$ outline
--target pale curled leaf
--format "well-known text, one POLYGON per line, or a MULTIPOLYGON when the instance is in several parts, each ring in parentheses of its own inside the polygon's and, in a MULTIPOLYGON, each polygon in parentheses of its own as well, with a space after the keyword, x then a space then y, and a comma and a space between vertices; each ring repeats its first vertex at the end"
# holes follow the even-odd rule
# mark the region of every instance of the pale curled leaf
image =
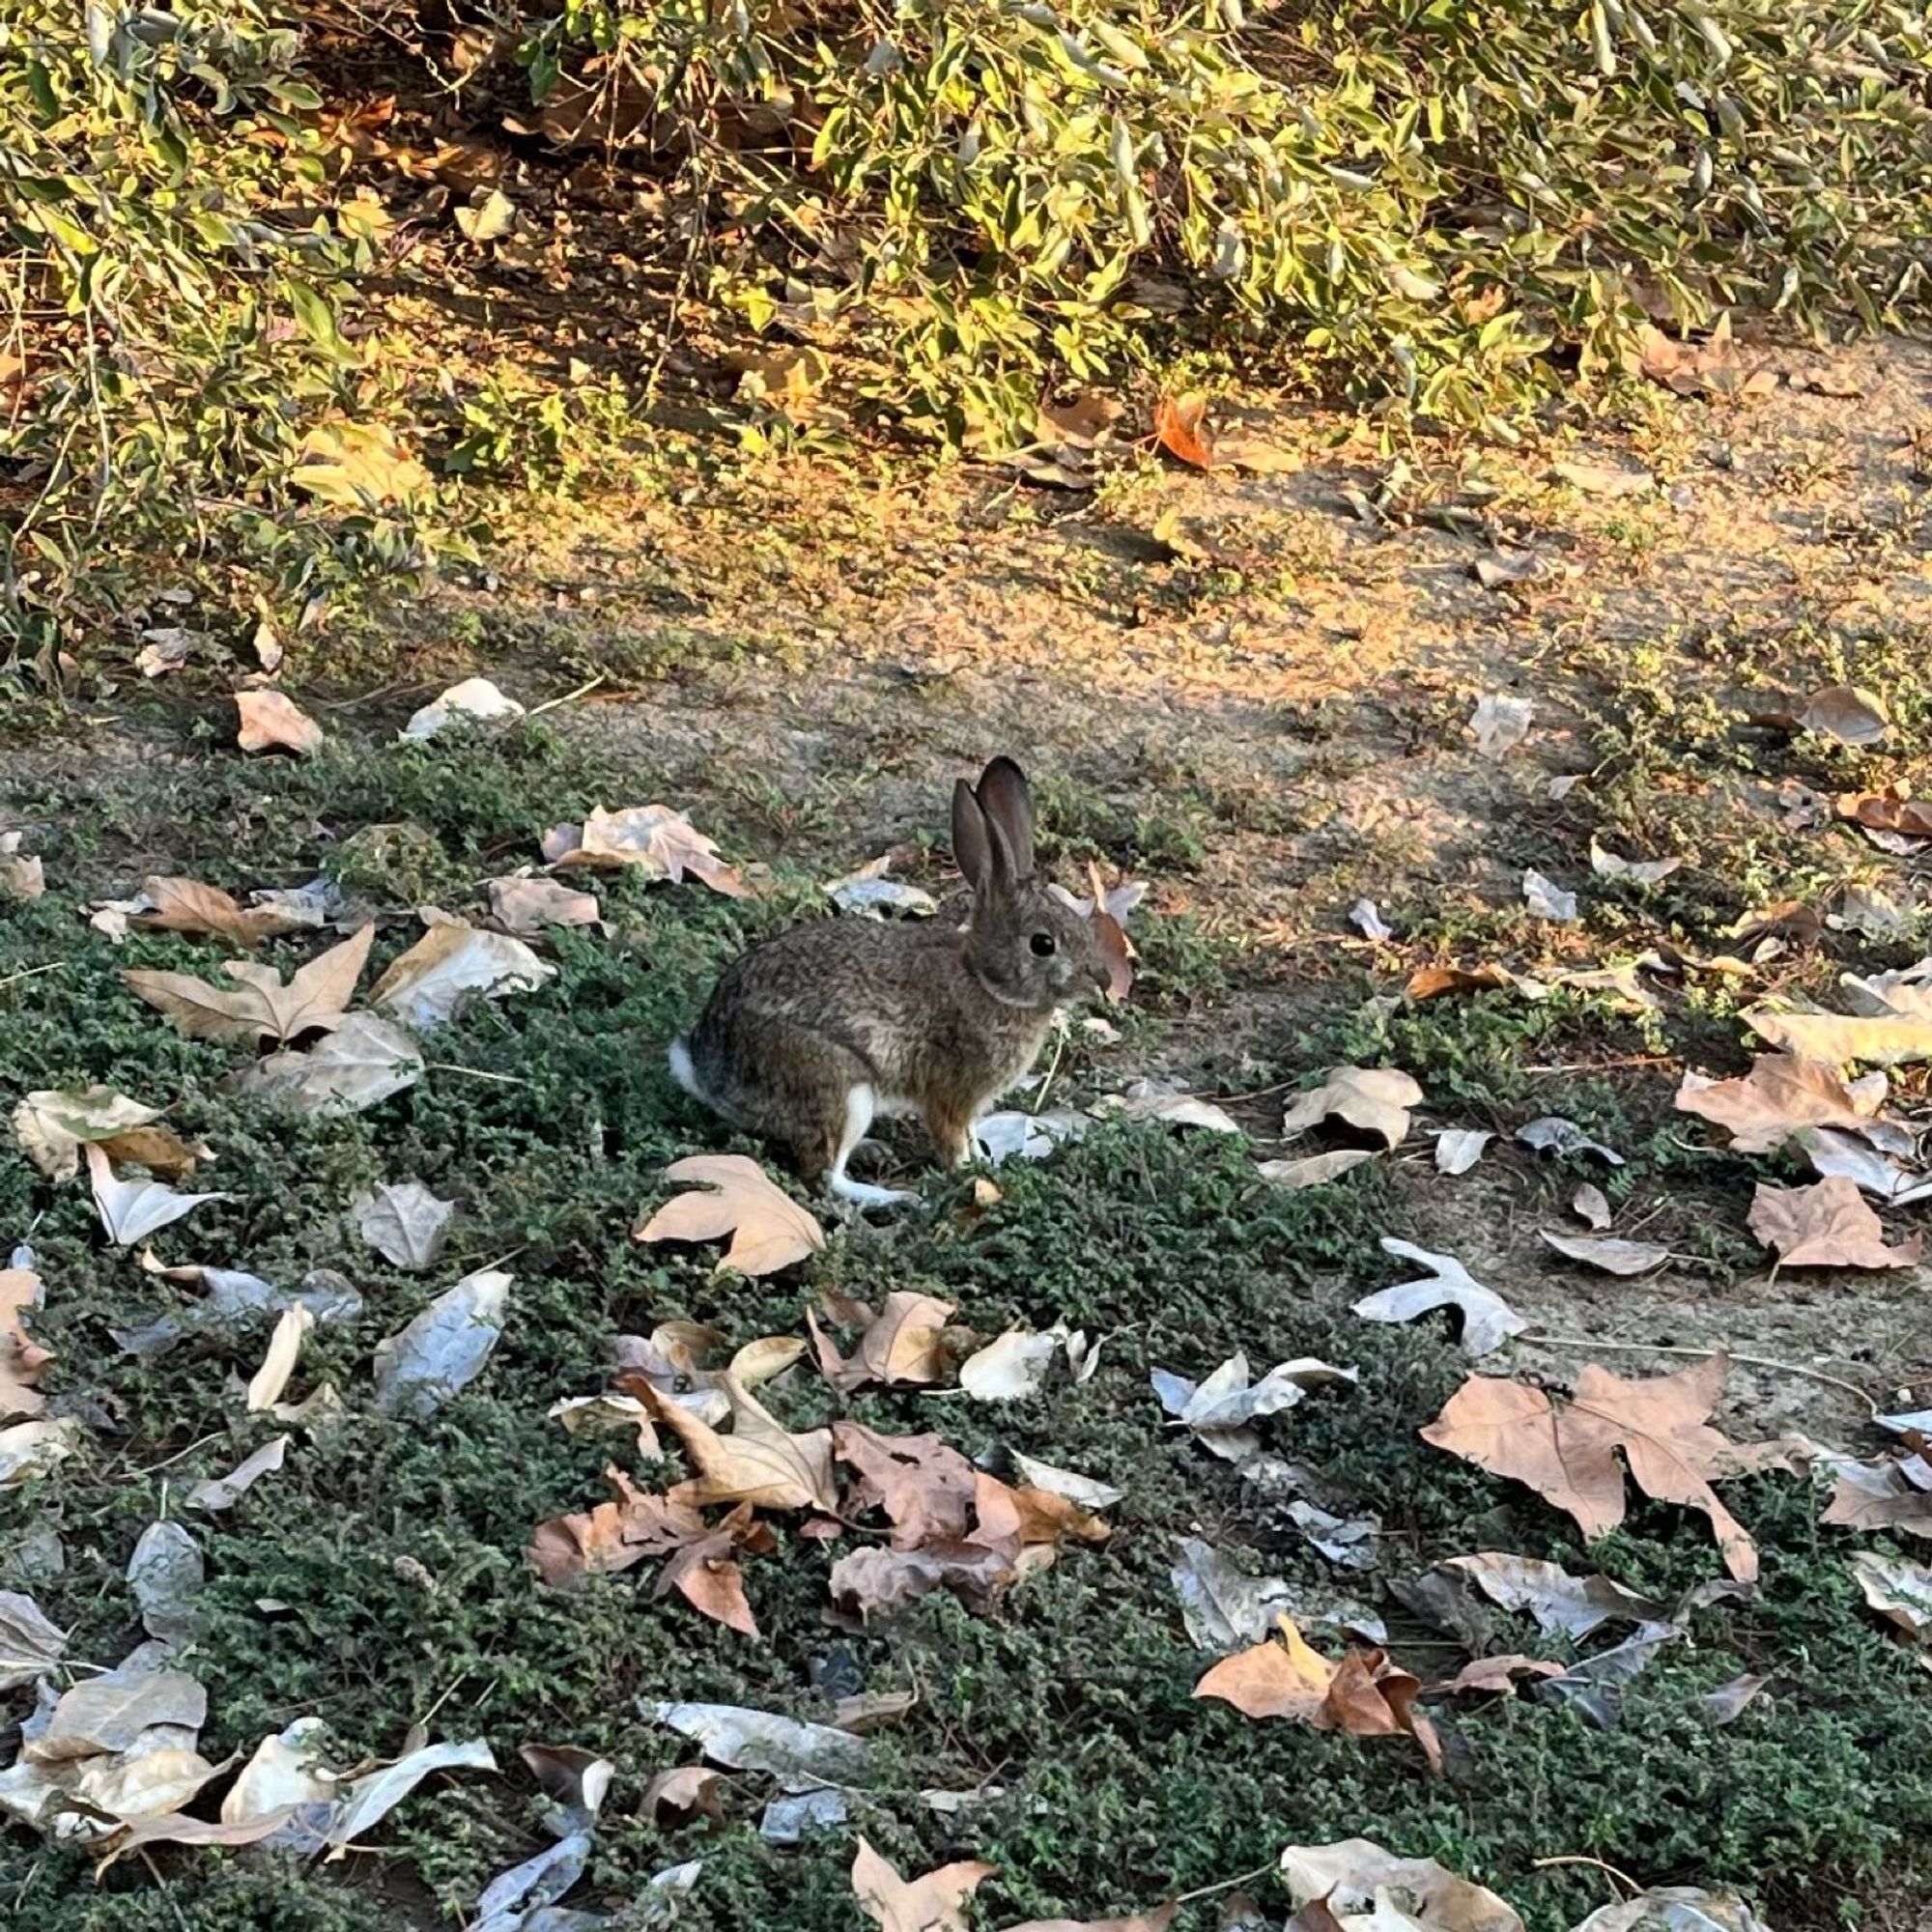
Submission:
POLYGON ((82 1145, 108 1141, 160 1119, 159 1112, 99 1084, 82 1089, 30 1091, 15 1106, 11 1119, 20 1147, 43 1175, 58 1183, 77 1175, 82 1145))
POLYGON ((1271 1159, 1258 1164, 1257 1174, 1273 1184, 1293 1192, 1326 1184, 1358 1166, 1376 1158, 1375 1151, 1366 1149, 1341 1149, 1297 1159, 1271 1159))
POLYGON ((740 873, 718 857, 715 843, 693 827, 686 812, 659 804, 610 811, 595 808, 581 827, 561 824, 545 835, 541 848, 549 865, 638 869, 647 878, 680 882, 688 873, 724 895, 743 897, 748 890, 740 873))
POLYGON ((1500 1552, 1484 1552, 1447 1559, 1447 1566, 1463 1574, 1493 1602, 1508 1609, 1528 1612, 1545 1632, 1562 1631, 1576 1640, 1584 1637, 1609 1620, 1622 1619, 1640 1624, 1662 1619, 1664 1605, 1638 1596, 1604 1576, 1576 1577, 1550 1561, 1500 1552))
POLYGON ((403 1330, 378 1343, 374 1356, 376 1408, 382 1413, 414 1419, 424 1418, 480 1375, 500 1337, 512 1275, 488 1269, 466 1277, 424 1308, 403 1330))
POLYGON ((440 1770, 477 1769, 494 1772, 498 1768, 486 1743, 479 1740, 428 1746, 409 1753, 385 1767, 347 1785, 327 1829, 324 1841, 333 1848, 346 1847, 374 1827, 416 1788, 423 1778, 440 1770))
POLYGON ((1397 1285, 1352 1303, 1352 1312, 1363 1319, 1383 1322, 1406 1322, 1436 1308, 1453 1305, 1463 1313, 1463 1349, 1474 1358, 1495 1351, 1509 1336, 1522 1332, 1529 1325, 1499 1294, 1474 1279, 1455 1257, 1435 1254, 1395 1237, 1382 1237, 1383 1251, 1398 1259, 1415 1262, 1432 1271, 1429 1277, 1397 1285))
POLYGON ((602 924, 600 904, 595 895, 571 889, 548 878, 510 876, 486 881, 492 917, 508 932, 526 938, 539 936, 550 926, 577 927, 602 924))
POLYGON ((996 1867, 980 1861, 956 1861, 907 1881, 860 1835, 851 1874, 852 1890, 861 1910, 886 1932, 966 1932, 965 1902, 996 1867))
POLYGON ((1650 1272, 1666 1264, 1672 1258, 1670 1249, 1662 1245, 1617 1238, 1572 1236, 1541 1229, 1541 1239, 1567 1258, 1619 1276, 1631 1276, 1650 1272))
POLYGON ((988 1403, 1020 1400, 1037 1393, 1043 1385, 1056 1356, 1061 1353, 1067 1332, 1064 1324, 1038 1332, 1012 1328, 969 1357, 959 1366, 958 1384, 973 1399, 988 1403))
POLYGON ((1318 1846, 1290 1846, 1281 1854, 1281 1875, 1296 1907, 1322 1900, 1348 1932, 1524 1932, 1521 1918, 1496 1894, 1449 1871, 1434 1860, 1401 1858, 1367 1839, 1357 1838, 1318 1846))
POLYGON ((315 1324, 316 1316, 309 1306, 297 1304, 284 1310, 278 1319, 262 1365, 247 1385, 245 1404, 250 1413, 272 1410, 280 1402, 296 1367, 303 1342, 315 1324))
POLYGON ((1492 692, 1480 698, 1467 724, 1475 737, 1478 755, 1492 761, 1499 760, 1524 741, 1535 718, 1534 700, 1492 692))
POLYGON ((284 694, 271 688, 236 693, 234 698, 238 714, 237 744, 246 753, 281 749, 306 755, 319 750, 325 738, 320 724, 299 710, 284 694))
POLYGON ((830 1725, 795 1720, 779 1714, 722 1704, 641 1700, 639 1714, 697 1743, 708 1760, 730 1769, 767 1773, 792 1791, 827 1784, 864 1786, 873 1776, 874 1750, 867 1739, 830 1725))
POLYGON ((440 1199, 417 1181, 388 1184, 353 1202, 350 1209, 362 1239, 399 1269, 419 1270, 432 1264, 441 1251, 454 1202, 440 1199))
POLYGON ((1488 1146, 1495 1137, 1492 1131, 1477 1129, 1444 1129, 1436 1136, 1435 1164, 1438 1172, 1454 1177, 1466 1173, 1478 1163, 1488 1146))
POLYGON ((189 1491, 185 1498, 188 1507, 213 1512, 227 1509, 263 1475, 281 1468, 291 1438, 287 1434, 275 1437, 251 1454, 226 1476, 206 1480, 189 1491))
POLYGON ((426 1068, 418 1044, 393 1024, 368 1012, 349 1014, 325 1039, 307 1051, 287 1050, 268 1057, 245 1070, 235 1083, 240 1092, 253 1094, 292 1113, 360 1112, 416 1084, 426 1068))
POLYGON ((483 721, 522 717, 526 707, 503 693, 488 678, 472 677, 451 685, 411 717, 401 732, 402 739, 421 741, 432 738, 459 717, 483 721))
POLYGON ((384 1009, 410 1028, 423 1031, 448 1024, 468 998, 497 999, 509 992, 533 990, 557 972, 516 937, 454 923, 433 924, 418 942, 389 965, 369 992, 370 1005, 384 1009))
POLYGON ((1321 1085, 1295 1097, 1283 1116, 1282 1136, 1290 1139, 1328 1118, 1339 1118, 1350 1125, 1378 1137, 1388 1149, 1400 1146, 1408 1134, 1411 1109, 1423 1103, 1424 1092, 1411 1076, 1395 1068, 1330 1067, 1321 1085))
POLYGON ((107 1155, 99 1145, 90 1144, 86 1149, 95 1203, 102 1227, 115 1246, 128 1246, 175 1222, 208 1201, 232 1199, 228 1194, 182 1194, 165 1184, 149 1179, 127 1181, 116 1179, 107 1155))

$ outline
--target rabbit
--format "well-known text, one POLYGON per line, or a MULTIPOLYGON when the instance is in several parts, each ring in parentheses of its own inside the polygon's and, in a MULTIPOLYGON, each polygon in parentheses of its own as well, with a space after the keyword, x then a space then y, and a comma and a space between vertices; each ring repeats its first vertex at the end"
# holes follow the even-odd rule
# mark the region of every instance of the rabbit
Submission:
POLYGON ((922 1115, 939 1156, 952 1165, 970 1159, 975 1118, 1032 1068, 1061 1006, 1109 988, 1112 973, 1093 922, 1035 873, 1033 803, 1019 765, 1001 755, 989 762, 976 786, 959 779, 952 798, 952 846, 972 895, 966 924, 894 925, 832 918, 795 926, 741 953, 720 979, 696 1027, 668 1048, 671 1073, 685 1091, 731 1122, 788 1149, 802 1176, 863 1207, 882 1207, 918 1198, 849 1178, 846 1164, 876 1116, 922 1115))

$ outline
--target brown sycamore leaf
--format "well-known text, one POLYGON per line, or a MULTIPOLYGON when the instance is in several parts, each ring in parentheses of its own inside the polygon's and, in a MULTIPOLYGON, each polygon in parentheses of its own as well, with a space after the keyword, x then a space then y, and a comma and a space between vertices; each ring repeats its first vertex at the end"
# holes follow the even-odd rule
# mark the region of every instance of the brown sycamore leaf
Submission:
POLYGON ((1932 1016, 1906 1011, 1889 1011, 1846 1016, 1828 1012, 1787 1012, 1759 1009, 1744 1013, 1745 1022, 1761 1037, 1789 1054, 1836 1065, 1857 1061, 1876 1067, 1932 1059, 1932 1016))
POLYGON ((671 1501, 679 1504, 748 1503, 770 1509, 814 1508, 834 1516, 839 1514, 832 1469, 832 1432, 823 1429, 790 1435, 727 1373, 721 1378, 733 1424, 729 1435, 721 1435, 689 1408, 661 1393, 650 1381, 637 1380, 632 1384, 658 1421, 675 1432, 701 1473, 668 1492, 671 1501))
POLYGON ((1734 1151, 1769 1152, 1801 1129, 1825 1125, 1857 1132, 1870 1123, 1873 1112, 1833 1065, 1780 1052, 1756 1056, 1747 1076, 1715 1082, 1688 1070, 1674 1101, 1677 1109, 1708 1120, 1731 1132, 1734 1151))
POLYGON ((635 1230, 635 1238, 646 1241, 674 1240, 701 1242, 731 1235, 731 1243, 718 1266, 750 1276, 775 1273, 824 1246, 824 1234, 815 1219, 773 1183, 756 1161, 743 1155, 695 1155, 671 1163, 665 1171, 666 1179, 698 1182, 698 1189, 673 1198, 635 1230))
POLYGON ((213 935, 250 949, 265 938, 311 927, 314 923, 272 901, 243 908, 225 891, 189 878, 153 875, 143 878, 138 898, 116 907, 127 912, 129 923, 139 928, 213 935))
POLYGON ((1270 1639, 1218 1662, 1197 1682, 1193 1696, 1222 1698, 1250 1718, 1284 1717, 1358 1737, 1412 1735, 1433 1770, 1441 1770, 1442 1756, 1440 1742, 1427 1716, 1413 1707, 1420 1681, 1392 1662, 1383 1650, 1350 1647, 1339 1664, 1331 1663, 1308 1646, 1291 1617, 1279 1617, 1280 1643, 1270 1639))
POLYGON ((949 1318, 955 1312, 954 1304, 913 1291, 894 1291, 888 1296, 878 1317, 870 1322, 852 1355, 841 1360, 830 1342, 812 1325, 822 1373, 836 1387, 848 1392, 867 1382, 925 1385, 940 1381, 951 1365, 941 1340, 949 1318))
POLYGON ((948 1864, 908 1882, 860 1834, 851 1872, 852 1890, 862 1911, 887 1932, 966 1932, 965 1902, 997 1868, 981 1861, 961 1861, 948 1864))
POLYGON ((252 753, 279 748, 306 755, 320 749, 324 736, 321 726, 299 710, 283 693, 270 689, 240 692, 233 696, 239 716, 237 744, 242 751, 252 753))
POLYGON ((1864 1201, 1854 1179, 1834 1175, 1805 1187, 1784 1188, 1761 1182, 1756 1187, 1747 1220, 1752 1234, 1777 1253, 1780 1265, 1884 1269, 1913 1266, 1923 1257, 1924 1236, 1916 1235, 1897 1246, 1887 1246, 1880 1218, 1864 1201))
POLYGON ((756 1640, 761 1635, 745 1592, 738 1553, 769 1553, 777 1545, 769 1526, 755 1520, 750 1504, 741 1504, 710 1532, 680 1547, 671 1556, 653 1588, 653 1596, 660 1599, 674 1588, 700 1613, 756 1640))
POLYGON ((1629 1381, 1593 1363, 1581 1370, 1571 1404, 1559 1409, 1543 1390, 1507 1380, 1473 1376, 1451 1397, 1436 1421, 1420 1431, 1424 1439, 1499 1475, 1525 1483, 1573 1517, 1587 1538, 1595 1539, 1621 1524, 1627 1508, 1624 1472, 1615 1456, 1620 1449, 1640 1491, 1658 1500, 1680 1503, 1707 1514, 1730 1576, 1747 1582, 1757 1576, 1757 1554, 1748 1535, 1719 1500, 1710 1483, 1742 1472, 1746 1459, 1707 1420, 1721 1394, 1727 1364, 1720 1354, 1677 1375, 1629 1381))
POLYGON ((1841 1458, 1833 1463, 1836 1479, 1821 1522, 1870 1531, 1899 1531, 1932 1540, 1932 1463, 1923 1454, 1909 1454, 1863 1463, 1841 1458))
POLYGON ((23 1312, 41 1305, 43 1293, 43 1277, 29 1267, 0 1269, 0 1423, 17 1417, 40 1415, 45 1406, 45 1398, 33 1385, 54 1356, 31 1339, 22 1324, 23 1312))
POLYGON ((967 1459, 931 1434, 910 1436, 887 1436, 847 1419, 833 1424, 831 1435, 835 1455, 857 1469, 863 1482, 850 1498, 848 1514, 861 1514, 876 1507, 894 1523, 892 1545, 899 1550, 965 1540, 974 1520, 979 1473, 967 1459))
POLYGON ((1869 831, 1877 831, 1907 838, 1932 840, 1932 800, 1911 798, 1894 787, 1881 793, 1846 793, 1836 799, 1837 815, 1869 831))
POLYGON ((649 1557, 666 1554, 708 1534, 702 1516, 686 1503, 640 1491, 622 1471, 611 1465, 604 1471, 613 1498, 583 1513, 550 1520, 537 1525, 527 1554, 547 1585, 569 1588, 590 1575, 617 1574, 649 1557))
POLYGON ((693 1822, 700 1815, 716 1825, 724 1822, 723 1795, 719 1787, 724 1782, 724 1773, 701 1765, 676 1767, 654 1775, 642 1793, 641 1807, 643 1814, 661 1826, 676 1828, 693 1822))
POLYGON ((596 807, 581 827, 570 823, 554 827, 542 839, 543 858, 554 867, 581 866, 608 869, 635 867, 648 878, 680 883, 688 872, 725 896, 745 896, 750 892, 740 872, 718 857, 715 842, 693 828, 687 812, 660 804, 608 811, 596 807))
POLYGON ((1329 1932, 1335 1925, 1355 1932, 1524 1932, 1521 1918, 1496 1894, 1451 1872, 1433 1859, 1398 1858, 1371 1840, 1357 1838, 1318 1846, 1291 1845, 1281 1855, 1282 1878, 1297 1909, 1295 1932, 1329 1932), (1323 1913, 1312 1918, 1306 1916, 1319 1905, 1323 1913))
POLYGON ((376 932, 373 923, 303 966, 285 983, 272 968, 250 961, 227 960, 221 970, 238 984, 230 990, 186 974, 146 970, 129 970, 122 976, 131 990, 173 1019, 185 1036, 200 1038, 267 1038, 284 1043, 307 1032, 333 1030, 341 1025, 376 932))

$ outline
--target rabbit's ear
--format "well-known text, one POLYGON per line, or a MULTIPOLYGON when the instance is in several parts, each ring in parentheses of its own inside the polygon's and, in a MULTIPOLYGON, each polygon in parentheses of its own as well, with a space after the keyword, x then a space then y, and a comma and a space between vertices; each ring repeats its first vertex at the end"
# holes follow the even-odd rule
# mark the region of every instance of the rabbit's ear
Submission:
POLYGON ((992 847, 987 821, 972 786, 965 779, 956 781, 952 803, 952 833, 954 858, 967 881, 977 895, 985 891, 991 886, 993 870, 992 847))
POLYGON ((1034 813, 1029 785, 1019 766, 1011 759, 1003 755, 993 759, 984 770, 977 788, 978 799, 986 817, 1004 836, 1016 879, 1031 876, 1035 868, 1034 844, 1034 813))

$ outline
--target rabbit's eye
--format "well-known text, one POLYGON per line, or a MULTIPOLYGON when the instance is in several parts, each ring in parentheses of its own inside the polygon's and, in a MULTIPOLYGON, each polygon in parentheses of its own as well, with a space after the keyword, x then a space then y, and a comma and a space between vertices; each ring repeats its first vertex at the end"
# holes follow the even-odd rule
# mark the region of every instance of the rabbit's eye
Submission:
POLYGON ((1056 949, 1056 941, 1051 933, 1040 931, 1033 934, 1030 939, 1031 950, 1034 954, 1043 957, 1052 955, 1056 949))

